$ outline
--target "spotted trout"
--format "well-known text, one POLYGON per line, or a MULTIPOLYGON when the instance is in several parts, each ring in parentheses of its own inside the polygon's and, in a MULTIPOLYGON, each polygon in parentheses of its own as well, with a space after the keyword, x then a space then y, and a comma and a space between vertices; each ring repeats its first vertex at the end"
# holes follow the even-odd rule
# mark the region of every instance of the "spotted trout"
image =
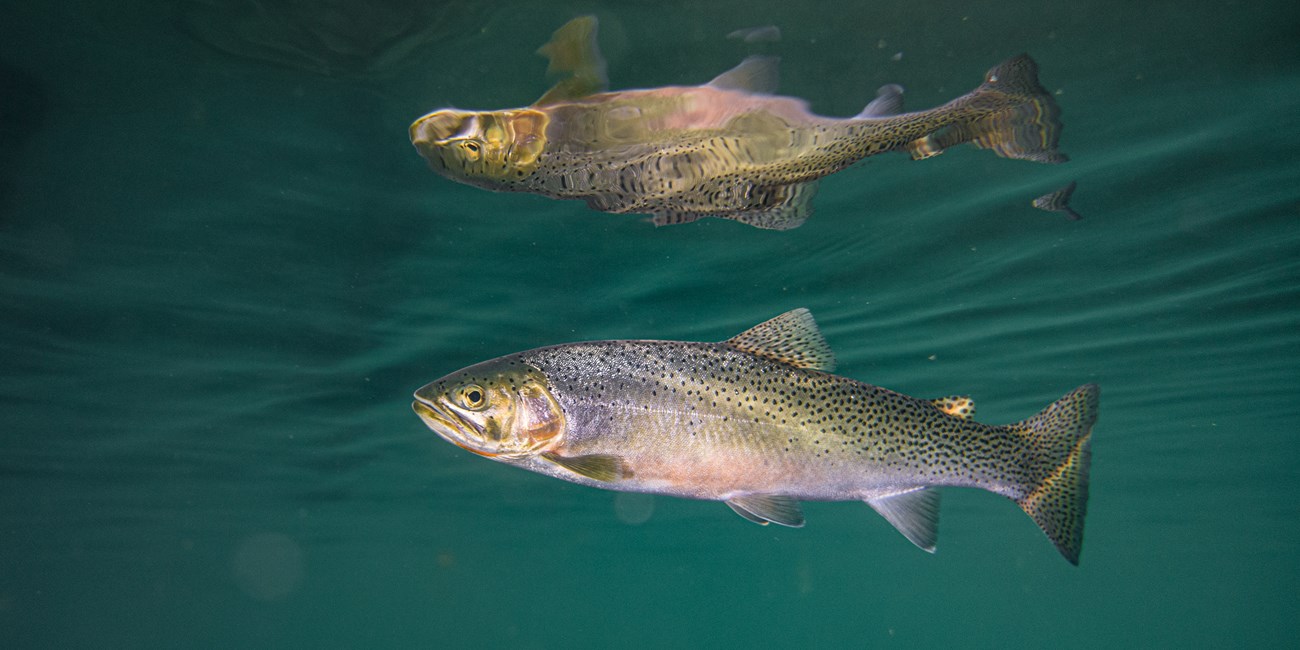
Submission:
POLYGON ((797 227, 808 219, 819 179, 871 155, 899 151, 921 160, 967 142, 1006 157, 1054 164, 1067 158, 1056 149, 1061 128, 1057 104, 1038 82, 1036 62, 1022 54, 993 67, 976 90, 930 111, 902 113, 902 87, 885 85, 861 113, 848 119, 814 115, 803 100, 775 95, 778 74, 776 57, 753 56, 704 85, 606 92, 605 63, 597 50, 595 17, 585 16, 564 25, 539 52, 548 57, 551 72, 567 75, 531 107, 486 111, 442 109, 419 118, 409 128, 411 142, 434 171, 453 180, 489 190, 538 193, 555 199, 584 199, 591 208, 602 212, 650 214, 655 225, 687 223, 706 217, 730 219, 761 228, 782 230, 797 227))
POLYGON ((416 390, 413 408, 426 425, 446 440, 476 454, 556 478, 598 488, 721 501, 748 521, 798 527, 805 523, 798 501, 865 501, 915 545, 932 553, 936 544, 940 486, 976 487, 1011 498, 1037 523, 1068 561, 1078 564, 1088 495, 1091 430, 1098 414, 1099 388, 1082 385, 1029 419, 993 427, 973 421, 974 403, 967 397, 918 399, 834 374, 833 354, 806 308, 793 310, 719 343, 631 340, 582 342, 540 348, 501 357, 460 370, 416 390))

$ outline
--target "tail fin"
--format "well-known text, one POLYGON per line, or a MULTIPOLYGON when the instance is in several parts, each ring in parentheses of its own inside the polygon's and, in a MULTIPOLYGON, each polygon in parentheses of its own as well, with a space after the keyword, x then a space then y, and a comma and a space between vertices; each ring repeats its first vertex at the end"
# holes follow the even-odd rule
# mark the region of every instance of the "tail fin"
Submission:
POLYGON ((1000 156, 1044 163, 1061 163, 1069 159, 1056 149, 1062 125, 1059 120, 1060 109, 1051 96, 1039 83, 1037 76, 1038 66, 1028 55, 1023 54, 1002 62, 987 73, 983 84, 971 93, 947 105, 972 116, 910 143, 907 148, 915 159, 933 156, 950 147, 969 142, 980 148, 991 149, 1000 156))
POLYGON ((1060 212, 1065 214, 1069 220, 1078 221, 1083 217, 1070 207, 1069 200, 1077 186, 1077 182, 1072 181, 1064 187, 1034 199, 1032 203, 1033 207, 1050 212, 1060 212))
POLYGON ((1099 401, 1099 387, 1089 383, 1076 389, 1050 405, 1040 413, 1012 427, 1026 437, 1036 458, 1035 467, 1027 468, 1037 484, 1026 486, 1026 493, 1015 501, 1036 522, 1066 559, 1077 566, 1081 548, 1088 495, 1091 429, 1096 421, 1099 401))

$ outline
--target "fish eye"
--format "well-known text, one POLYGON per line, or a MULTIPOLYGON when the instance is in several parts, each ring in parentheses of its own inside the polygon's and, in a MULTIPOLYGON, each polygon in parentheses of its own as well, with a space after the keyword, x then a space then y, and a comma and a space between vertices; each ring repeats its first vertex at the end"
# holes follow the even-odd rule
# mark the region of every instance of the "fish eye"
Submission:
POLYGON ((466 162, 478 162, 482 156, 482 145, 479 141, 473 140, 461 140, 458 144, 458 148, 460 153, 459 157, 466 162))
POLYGON ((487 398, 486 393, 482 387, 471 383, 460 390, 460 400, 465 407, 475 410, 483 409, 487 403, 487 398))

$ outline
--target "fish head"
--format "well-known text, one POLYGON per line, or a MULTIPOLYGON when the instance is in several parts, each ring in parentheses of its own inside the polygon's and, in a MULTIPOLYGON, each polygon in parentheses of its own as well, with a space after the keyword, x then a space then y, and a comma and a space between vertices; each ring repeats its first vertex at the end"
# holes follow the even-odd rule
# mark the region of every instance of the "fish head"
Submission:
POLYGON ((543 373, 516 358, 504 357, 469 367, 426 385, 415 392, 414 410, 427 426, 448 441, 473 453, 506 461, 524 458, 550 450, 561 443, 565 429, 565 417, 543 373))
POLYGON ((524 179, 535 171, 546 145, 546 128, 549 121, 547 114, 539 110, 527 108, 484 112, 443 109, 418 118, 410 127, 410 137, 413 144, 435 172, 458 181, 480 185, 503 185, 524 179))

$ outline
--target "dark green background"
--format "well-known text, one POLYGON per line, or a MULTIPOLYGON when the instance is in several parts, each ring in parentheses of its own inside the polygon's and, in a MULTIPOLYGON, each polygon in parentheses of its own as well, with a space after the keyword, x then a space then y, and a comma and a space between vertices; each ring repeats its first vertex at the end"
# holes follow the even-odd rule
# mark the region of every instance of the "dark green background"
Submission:
POLYGON ((373 3, 209 0, 171 3, 7 2, 0 30, 0 645, 7 647, 1094 647, 1288 645, 1299 617, 1296 394, 1300 392, 1300 23, 1292 2, 631 2, 373 3), (804 530, 753 527, 716 503, 620 498, 486 462, 436 439, 409 410, 409 393, 427 381, 474 362, 538 345, 608 337, 718 340, 799 305, 814 311, 846 375, 918 396, 972 394, 986 423, 1017 421, 1085 381, 1103 386, 1083 565, 1072 568, 1014 505, 985 492, 946 491, 938 554, 919 552, 863 504, 807 504, 804 530), (971 89, 1001 58, 1028 51, 1063 108, 1065 166, 1037 166, 965 147, 923 162, 880 156, 825 180, 810 222, 783 234, 716 220, 667 228, 534 196, 489 194, 433 176, 405 138, 410 120, 436 107, 495 108, 528 104, 548 87, 535 48, 570 16, 597 12, 614 88, 703 82, 759 49, 783 56, 782 93, 806 98, 820 114, 853 115, 887 82, 905 84, 910 108, 930 107, 971 89), (1077 178, 1080 223, 1030 208, 1030 199, 1077 178), (777 23, 784 40, 755 46, 724 38, 732 29, 777 23))

